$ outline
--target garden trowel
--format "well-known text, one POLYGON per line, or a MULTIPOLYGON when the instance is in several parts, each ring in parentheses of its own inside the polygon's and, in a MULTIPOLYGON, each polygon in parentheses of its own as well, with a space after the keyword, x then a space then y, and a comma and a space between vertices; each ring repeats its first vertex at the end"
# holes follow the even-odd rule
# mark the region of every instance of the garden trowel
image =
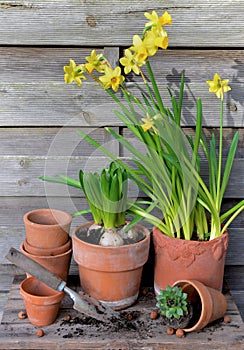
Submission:
POLYGON ((120 314, 121 313, 115 311, 111 308, 102 304, 101 302, 82 291, 78 293, 67 287, 66 282, 59 277, 48 270, 42 266, 19 251, 12 247, 6 256, 6 258, 17 266, 21 268, 26 272, 30 274, 53 289, 59 291, 59 292, 63 291, 69 295, 74 302, 73 308, 82 313, 97 320, 105 322, 113 322, 116 320, 122 321, 123 319, 120 314))

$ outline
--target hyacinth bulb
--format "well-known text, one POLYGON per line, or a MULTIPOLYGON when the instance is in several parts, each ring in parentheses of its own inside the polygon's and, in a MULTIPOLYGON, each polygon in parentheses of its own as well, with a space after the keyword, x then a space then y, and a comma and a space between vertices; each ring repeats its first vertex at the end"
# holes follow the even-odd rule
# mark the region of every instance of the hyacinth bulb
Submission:
POLYGON ((117 231, 116 229, 112 229, 108 228, 109 229, 105 229, 104 232, 101 237, 99 243, 99 245, 104 246, 120 246, 124 244, 124 240, 123 239, 117 231))

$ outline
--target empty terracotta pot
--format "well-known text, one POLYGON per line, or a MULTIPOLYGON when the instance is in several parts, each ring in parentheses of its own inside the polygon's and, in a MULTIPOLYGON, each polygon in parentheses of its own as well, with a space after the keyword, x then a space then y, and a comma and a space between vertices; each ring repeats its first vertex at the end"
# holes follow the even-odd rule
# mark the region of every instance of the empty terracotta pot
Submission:
POLYGON ((64 292, 59 292, 52 289, 32 276, 24 280, 20 285, 20 294, 23 299, 25 304, 26 310, 29 320, 33 325, 40 326, 47 326, 51 324, 56 320, 62 299, 64 298, 65 294, 64 292))
POLYGON ((223 317, 226 311, 227 305, 226 300, 223 294, 219 291, 215 289, 206 286, 202 283, 198 281, 194 280, 181 280, 174 283, 174 287, 175 286, 181 287, 182 291, 188 295, 188 300, 194 304, 192 305, 198 305, 195 308, 195 314, 192 321, 190 323, 184 330, 186 332, 190 332, 202 329, 208 324, 223 317))
MULTIPOLYGON (((72 248, 61 254, 53 256, 39 256, 31 254, 29 254, 24 248, 24 246, 23 241, 20 247, 21 252, 30 258, 46 268, 50 271, 59 276, 64 280, 67 281, 68 274, 70 266, 71 259, 72 253, 72 248)), ((28 273, 27 276, 29 276, 28 273)))
POLYGON ((23 218, 25 226, 26 234, 26 239, 28 243, 34 247, 41 248, 55 248, 63 245, 68 242, 69 237, 69 233, 72 220, 71 215, 63 211, 52 209, 38 209, 29 212, 25 214, 23 218))
POLYGON ((80 236, 80 232, 88 229, 91 223, 87 223, 80 226, 74 230, 72 235, 74 258, 78 264, 79 270, 80 282, 82 289, 93 297, 99 300, 103 303, 117 310, 124 309, 131 305, 137 300, 141 279, 143 266, 147 261, 149 253, 150 234, 147 229, 140 225, 134 227, 144 233, 145 237, 139 242, 132 244, 115 247, 105 247, 98 245, 88 243, 83 241, 80 236))
POLYGON ((72 243, 71 238, 69 238, 69 239, 64 245, 54 248, 40 248, 34 247, 28 243, 26 239, 24 240, 23 245, 24 248, 26 252, 33 255, 42 256, 53 256, 62 254, 66 252, 70 249, 71 249, 72 243))

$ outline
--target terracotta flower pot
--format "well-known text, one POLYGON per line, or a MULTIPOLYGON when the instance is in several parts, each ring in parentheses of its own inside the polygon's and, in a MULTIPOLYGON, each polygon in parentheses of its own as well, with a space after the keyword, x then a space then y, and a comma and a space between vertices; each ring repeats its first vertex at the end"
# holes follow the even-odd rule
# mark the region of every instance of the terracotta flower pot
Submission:
POLYGON ((74 258, 79 267, 80 282, 82 289, 93 297, 99 300, 103 303, 117 310, 126 308, 134 303, 137 299, 140 285, 143 266, 147 261, 149 252, 150 234, 148 230, 140 225, 134 226, 145 234, 145 238, 136 243, 117 247, 105 247, 85 242, 79 238, 81 231, 87 230, 91 223, 87 223, 78 227, 74 230, 72 235, 74 258))
POLYGON ((178 286, 182 288, 183 292, 187 293, 188 297, 188 300, 194 304, 199 304, 199 309, 198 313, 189 325, 183 330, 186 332, 190 332, 204 328, 208 324, 224 316, 226 309, 227 305, 226 300, 223 294, 219 291, 215 289, 206 286, 200 282, 195 280, 182 280, 174 283, 174 286, 178 286))
POLYGON ((172 285, 176 280, 191 279, 197 280, 208 286, 221 291, 222 289, 225 260, 229 237, 227 232, 218 238, 208 241, 203 241, 201 242, 190 240, 191 241, 170 237, 164 234, 158 229, 154 227, 153 230, 153 242, 155 253, 154 280, 154 285, 155 293, 158 294, 160 289, 165 289, 168 285, 172 285))
POLYGON ((29 212, 25 214, 23 218, 25 226, 27 242, 34 247, 41 248, 53 248, 61 246, 67 242, 69 238, 69 233, 72 220, 71 215, 65 212, 59 210, 51 209, 38 209, 29 212))
MULTIPOLYGON (((20 247, 21 252, 30 258, 46 268, 50 271, 59 276, 64 280, 67 281, 68 274, 70 266, 71 259, 72 253, 72 248, 61 254, 53 256, 40 256, 29 254, 24 248, 24 246, 23 241, 20 247)), ((29 276, 28 273, 27 276, 29 276)))
POLYGON ((29 320, 33 325, 40 326, 48 326, 54 322, 58 314, 59 309, 61 302, 65 295, 65 292, 57 292, 35 278, 33 277, 29 277, 24 280, 20 285, 20 294, 24 301, 27 313, 29 320))
POLYGON ((53 256, 62 254, 66 252, 71 249, 72 245, 72 241, 70 237, 69 239, 65 244, 55 248, 40 248, 34 247, 28 243, 26 239, 24 240, 23 245, 24 248, 26 252, 33 255, 42 256, 53 256))

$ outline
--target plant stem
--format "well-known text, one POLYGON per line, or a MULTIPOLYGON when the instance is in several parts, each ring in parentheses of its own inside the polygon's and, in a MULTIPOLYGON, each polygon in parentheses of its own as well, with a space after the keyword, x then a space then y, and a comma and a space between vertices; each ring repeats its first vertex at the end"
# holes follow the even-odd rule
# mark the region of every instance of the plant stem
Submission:
POLYGON ((147 59, 146 63, 150 79, 150 80, 152 84, 153 88, 156 98, 159 108, 159 109, 162 113, 166 115, 167 113, 163 104, 160 93, 159 92, 158 88, 153 72, 151 68, 150 62, 147 59))
POLYGON ((221 204, 220 192, 221 184, 221 176, 222 160, 222 156, 223 138, 223 114, 224 104, 224 100, 222 97, 221 101, 220 112, 220 128, 219 147, 218 164, 218 168, 217 187, 216 206, 217 209, 219 213, 220 212, 221 204))

